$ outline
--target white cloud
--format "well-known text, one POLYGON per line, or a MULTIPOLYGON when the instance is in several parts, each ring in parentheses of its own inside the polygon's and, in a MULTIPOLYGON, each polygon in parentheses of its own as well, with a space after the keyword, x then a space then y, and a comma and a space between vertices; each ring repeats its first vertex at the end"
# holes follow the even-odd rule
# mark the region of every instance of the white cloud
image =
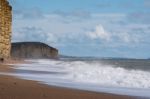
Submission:
POLYGON ((83 21, 77 21, 72 19, 77 19, 80 17, 73 16, 65 17, 61 15, 52 13, 50 14, 44 14, 43 12, 43 18, 27 18, 21 17, 24 15, 20 15, 20 17, 17 17, 18 15, 13 16, 15 17, 13 23, 13 41, 23 41, 27 40, 34 41, 40 41, 46 43, 59 49, 63 53, 68 53, 68 49, 69 50, 76 55, 79 51, 81 54, 87 54, 91 51, 92 54, 93 50, 99 51, 101 51, 104 49, 110 49, 110 50, 119 48, 120 47, 132 47, 133 45, 138 46, 139 46, 140 42, 143 41, 141 42, 149 41, 150 34, 149 33, 150 29, 148 28, 150 25, 136 24, 124 25, 116 23, 119 21, 126 21, 125 19, 126 15, 122 14, 92 14, 90 18, 89 19, 85 18, 84 20, 80 19, 83 21), (85 53, 85 48, 87 51, 87 53, 85 53), (81 49, 81 52, 80 51, 79 49, 81 49))
POLYGON ((121 40, 119 41, 123 41, 121 42, 128 44, 138 43, 139 41, 139 37, 138 39, 137 35, 133 34, 135 35, 131 35, 130 33, 119 33, 115 36, 119 37, 117 38, 121 40))
MULTIPOLYGON (((115 45, 119 43, 134 43, 139 42, 139 37, 141 33, 138 34, 137 35, 135 30, 134 31, 130 31, 133 30, 135 27, 135 25, 122 26, 115 23, 111 23, 112 21, 116 21, 121 20, 122 17, 124 20, 125 15, 119 14, 94 14, 90 20, 89 19, 81 22, 77 21, 73 21, 68 23, 63 22, 70 20, 69 18, 65 18, 60 15, 54 14, 43 14, 44 18, 37 19, 35 18, 34 20, 30 19, 16 18, 14 18, 13 27, 13 41, 21 41, 26 39, 27 37, 31 39, 30 40, 38 40, 47 42, 49 44, 54 43, 57 45, 64 43, 64 45, 68 45, 65 43, 72 43, 70 44, 76 43, 74 44, 80 43, 89 44, 89 42, 97 44, 97 40, 102 43, 102 41, 105 45, 106 47, 106 42, 109 42, 107 46, 109 46, 111 44, 115 45), (20 35, 20 38, 18 38, 18 35, 20 35), (36 34, 37 36, 37 38, 35 38, 36 34)), ((138 26, 143 29, 147 27, 142 27, 143 25, 138 26)), ((136 29, 138 32, 139 30, 136 29)))
POLYGON ((125 42, 128 43, 131 41, 131 38, 129 34, 127 33, 121 33, 123 34, 119 35, 120 39, 125 42))
POLYGON ((111 39, 111 34, 105 31, 102 25, 98 25, 94 28, 96 29, 92 32, 89 32, 87 33, 90 38, 93 39, 99 39, 107 41, 110 41, 111 39))

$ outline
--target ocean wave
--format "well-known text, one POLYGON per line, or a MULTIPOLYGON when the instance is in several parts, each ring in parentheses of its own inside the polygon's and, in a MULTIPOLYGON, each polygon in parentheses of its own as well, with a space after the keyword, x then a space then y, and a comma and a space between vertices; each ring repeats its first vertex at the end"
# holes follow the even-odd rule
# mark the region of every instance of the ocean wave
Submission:
POLYGON ((33 62, 33 64, 20 64, 22 65, 18 67, 18 69, 25 70, 43 71, 56 72, 65 73, 61 75, 60 74, 58 78, 62 79, 66 79, 73 82, 82 83, 88 83, 106 86, 117 87, 136 88, 145 88, 149 89, 150 87, 150 72, 139 70, 133 70, 135 69, 129 70, 121 67, 117 67, 110 65, 105 65, 99 62, 95 62, 77 61, 65 61, 47 60, 29 60, 33 62))

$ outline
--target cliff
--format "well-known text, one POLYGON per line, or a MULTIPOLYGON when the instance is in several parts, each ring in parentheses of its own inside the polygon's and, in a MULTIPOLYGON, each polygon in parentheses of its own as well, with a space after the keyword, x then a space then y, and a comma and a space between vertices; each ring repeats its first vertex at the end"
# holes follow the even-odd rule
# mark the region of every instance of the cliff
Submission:
POLYGON ((53 58, 58 58, 58 50, 55 48, 49 46, 43 43, 39 42, 19 42, 17 43, 12 43, 11 50, 11 57, 16 59, 21 58, 27 58, 38 59, 42 58, 46 59, 53 58))
POLYGON ((0 61, 6 60, 10 58, 11 41, 11 35, 12 29, 11 31, 12 21, 12 8, 9 3, 8 0, 0 0, 0 61))

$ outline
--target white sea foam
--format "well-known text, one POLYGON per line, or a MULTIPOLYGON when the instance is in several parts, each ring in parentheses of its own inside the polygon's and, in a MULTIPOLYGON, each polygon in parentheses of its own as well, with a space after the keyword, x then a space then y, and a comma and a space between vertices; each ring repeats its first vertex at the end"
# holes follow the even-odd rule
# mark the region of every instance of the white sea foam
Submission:
POLYGON ((29 60, 34 63, 30 64, 17 64, 20 66, 16 66, 17 69, 22 70, 42 71, 53 72, 55 73, 53 74, 43 74, 41 73, 40 75, 31 73, 25 74, 20 73, 16 74, 17 76, 39 81, 41 81, 47 84, 54 85, 58 85, 82 89, 86 89, 96 91, 101 91, 113 93, 117 93, 124 94, 133 95, 148 96, 150 97, 149 93, 150 91, 150 72, 148 72, 140 70, 128 70, 120 67, 116 67, 114 66, 101 64, 100 62, 91 62, 91 63, 84 61, 64 61, 46 60, 29 60), (141 90, 136 90, 139 89, 141 90))

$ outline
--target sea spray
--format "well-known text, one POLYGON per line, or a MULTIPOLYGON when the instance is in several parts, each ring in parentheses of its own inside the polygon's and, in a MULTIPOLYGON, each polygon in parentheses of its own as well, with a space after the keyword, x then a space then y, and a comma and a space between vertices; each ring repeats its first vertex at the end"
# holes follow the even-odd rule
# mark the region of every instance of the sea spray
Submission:
POLYGON ((120 66, 116 66, 113 64, 104 64, 99 61, 73 61, 53 60, 26 60, 32 62, 31 64, 19 64, 16 67, 17 70, 32 71, 30 72, 24 73, 18 72, 20 73, 16 74, 17 76, 22 77, 28 79, 40 81, 51 85, 59 85, 67 87, 71 87, 75 88, 93 90, 93 89, 97 91, 99 90, 109 92, 117 93, 121 93, 119 91, 123 89, 122 93, 125 93, 137 95, 145 95, 147 92, 147 96, 150 91, 150 72, 141 70, 131 69, 124 69, 126 68, 120 66), (41 71, 44 72, 49 72, 45 74, 41 73, 41 71), (37 74, 32 72, 33 71, 37 71, 37 74), (137 92, 135 92, 135 90, 140 89, 137 93, 137 92), (113 89, 111 92, 111 88, 116 90, 115 91, 113 89), (119 90, 118 92, 117 90, 118 88, 119 90), (134 89, 134 93, 132 93, 134 89))

